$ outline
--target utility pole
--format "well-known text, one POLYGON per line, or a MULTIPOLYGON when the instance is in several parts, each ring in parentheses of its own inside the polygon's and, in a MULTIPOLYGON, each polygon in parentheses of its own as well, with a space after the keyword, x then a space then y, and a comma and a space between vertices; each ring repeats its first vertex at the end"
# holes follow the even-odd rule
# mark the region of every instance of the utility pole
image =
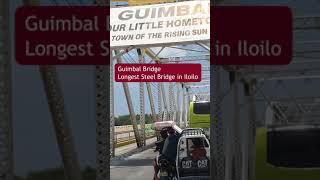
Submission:
POLYGON ((14 180, 14 169, 13 146, 13 138, 12 115, 12 98, 11 79, 12 81, 11 72, 11 58, 10 43, 11 39, 10 30, 11 30, 9 22, 10 12, 10 0, 1 0, 0 3, 0 180, 14 180))

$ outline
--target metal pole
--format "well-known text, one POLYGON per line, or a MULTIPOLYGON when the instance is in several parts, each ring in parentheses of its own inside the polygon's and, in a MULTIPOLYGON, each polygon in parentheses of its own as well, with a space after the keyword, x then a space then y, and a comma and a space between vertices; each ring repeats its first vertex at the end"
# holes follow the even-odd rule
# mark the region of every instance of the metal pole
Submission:
POLYGON ((96 98, 96 140, 97 142, 96 147, 97 155, 96 159, 97 163, 97 175, 96 179, 99 180, 106 180, 106 179, 110 173, 109 165, 110 161, 108 157, 110 154, 110 142, 107 141, 110 140, 110 122, 108 119, 113 117, 108 117, 110 112, 110 101, 108 91, 108 87, 109 83, 108 80, 110 79, 109 75, 109 70, 110 66, 96 66, 95 71, 95 76, 96 90, 95 94, 96 98))
POLYGON ((157 97, 158 103, 158 120, 162 119, 161 118, 162 112, 162 105, 161 100, 162 102, 161 97, 162 99, 161 95, 162 97, 161 92, 161 84, 160 82, 156 85, 158 85, 157 89, 158 91, 158 99, 157 97))
POLYGON ((110 57, 110 103, 111 107, 110 112, 110 142, 111 156, 114 157, 115 155, 115 127, 114 110, 114 70, 113 61, 110 57))
POLYGON ((177 84, 177 97, 176 106, 177 104, 176 111, 176 117, 177 125, 180 126, 181 119, 180 118, 180 111, 181 113, 180 108, 180 84, 181 83, 177 84))
POLYGON ((12 108, 11 71, 11 60, 10 41, 11 37, 10 33, 11 28, 9 25, 9 9, 10 5, 9 0, 2 0, 0 3, 0 65, 0 153, 0 180, 14 180, 14 168, 13 145, 13 138, 12 115, 12 108))
POLYGON ((255 146, 256 132, 256 87, 256 82, 255 80, 251 80, 253 81, 249 82, 249 120, 248 139, 248 180, 255 180, 255 154, 256 150, 255 146))
MULTIPOLYGON (((139 84, 140 88, 140 120, 141 138, 142 146, 145 146, 146 144, 145 124, 145 103, 144 86, 144 82, 140 82, 139 84)), ((137 49, 137 52, 139 56, 139 63, 142 64, 144 63, 144 54, 145 54, 143 49, 137 49)))
MULTIPOLYGON (((150 106, 151 108, 152 118, 154 122, 157 120, 155 108, 154 104, 154 100, 153 98, 151 86, 149 82, 146 83, 147 89, 149 100, 150 106)), ((142 58, 142 63, 145 63, 144 58, 142 58)), ((144 50, 143 50, 143 52, 146 52, 144 50)), ((143 53, 144 56, 145 53, 144 53, 143 53)))
MULTIPOLYGON (((162 95, 164 107, 164 119, 167 120, 168 120, 168 110, 167 103, 166 94, 164 86, 164 83, 159 83, 159 87, 158 88, 162 89, 158 91, 162 91, 161 92, 160 96, 157 97, 160 97, 162 93, 162 95)), ((161 62, 160 58, 150 49, 149 48, 145 49, 146 56, 147 55, 151 58, 155 60, 156 62, 161 63, 161 62)), ((169 96, 170 98, 170 95, 169 96)))
POLYGON ((52 119, 55 129, 56 136, 62 158, 64 165, 66 175, 66 179, 71 180, 82 180, 80 167, 75 148, 73 141, 72 133, 67 116, 64 105, 64 100, 62 92, 57 75, 56 70, 54 66, 40 66, 40 71, 48 101, 48 103, 51 113, 52 119))
POLYGON ((186 117, 186 121, 185 122, 187 128, 189 125, 188 123, 190 120, 189 112, 191 99, 190 98, 190 93, 188 88, 186 88, 186 95, 187 101, 187 105, 186 109, 187 107, 186 112, 187 110, 186 117))
POLYGON ((234 156, 233 161, 234 165, 233 178, 231 179, 236 180, 241 180, 242 178, 242 153, 241 143, 240 120, 240 116, 239 97, 239 76, 238 72, 234 72, 233 74, 234 76, 234 80, 232 83, 233 94, 234 102, 233 100, 234 108, 234 118, 232 123, 233 125, 233 129, 234 133, 233 138, 233 154, 234 156))
MULTIPOLYGON (((152 91, 150 83, 146 82, 148 83, 146 83, 147 89, 149 100, 150 105, 151 109, 152 116, 153 122, 156 122, 157 121, 157 117, 155 109, 154 101, 152 93, 152 91)), ((161 97, 161 94, 160 95, 161 97)))
POLYGON ((176 102, 175 93, 175 88, 174 83, 169 83, 172 84, 172 111, 173 111, 172 115, 173 121, 177 122, 176 114, 177 112, 176 102))
POLYGON ((184 92, 185 94, 184 99, 186 104, 185 105, 185 109, 184 107, 185 112, 184 115, 185 113, 184 118, 184 127, 187 128, 188 126, 189 109, 190 102, 189 101, 188 97, 187 88, 184 88, 184 92))
MULTIPOLYGON (((139 133, 138 127, 136 119, 136 116, 134 110, 133 105, 129 88, 128 83, 124 82, 122 83, 124 91, 126 98, 127 103, 130 115, 130 117, 132 124, 137 145, 137 147, 141 147, 142 146, 141 142, 142 143, 139 133)), ((121 57, 118 57, 117 59, 117 63, 122 63, 122 61, 121 57)), ((116 53, 117 55, 117 51, 115 51, 116 53)))
MULTIPOLYGON (((71 180, 82 180, 80 165, 78 159, 77 155, 73 141, 72 133, 66 113, 64 105, 64 100, 63 96, 57 75, 56 70, 54 66, 40 66, 40 71, 48 101, 48 103, 51 113, 52 119, 55 129, 56 136, 60 152, 64 165, 66 179, 71 180)), ((38 5, 39 2, 36 0, 23 0, 24 4, 29 5, 38 5)))
POLYGON ((210 111, 212 112, 210 116, 211 120, 212 120, 210 124, 210 141, 211 146, 210 147, 211 161, 210 172, 212 179, 223 180, 225 180, 225 159, 224 136, 224 126, 222 118, 222 106, 221 93, 220 86, 221 88, 220 79, 220 67, 218 66, 213 66, 215 67, 211 67, 211 77, 213 81, 212 85, 213 89, 213 94, 214 95, 210 96, 211 102, 213 102, 213 106, 210 106, 210 111))
POLYGON ((183 84, 182 85, 182 103, 181 110, 182 108, 181 113, 181 120, 183 124, 183 126, 181 127, 186 128, 186 112, 187 114, 186 107, 186 99, 185 88, 183 84))
POLYGON ((173 100, 174 102, 173 98, 174 100, 173 93, 173 87, 172 83, 169 83, 169 89, 168 87, 169 95, 169 120, 171 121, 175 120, 173 118, 173 100))
POLYGON ((161 83, 161 91, 164 107, 165 116, 164 117, 165 120, 168 121, 169 117, 168 118, 169 112, 168 114, 167 100, 165 90, 164 83, 161 83))
MULTIPOLYGON (((114 126, 114 116, 113 107, 114 103, 113 94, 113 80, 111 80, 111 83, 109 82, 110 78, 110 68, 113 68, 113 64, 111 61, 111 66, 96 66, 95 71, 95 79, 96 93, 95 91, 96 99, 96 153, 97 151, 96 162, 97 165, 96 170, 96 180, 104 180, 109 179, 110 175, 110 160, 109 156, 115 156, 114 135, 115 131, 114 126), (112 141, 112 149, 110 152, 110 140, 112 141), (111 126, 111 137, 113 138, 110 139, 110 124, 111 126), (110 98, 109 89, 112 93, 110 98), (111 108, 113 109, 110 109, 110 103, 112 103, 111 108)), ((104 6, 108 6, 110 1, 101 0, 93 0, 93 4, 104 6)), ((110 56, 110 61, 113 59, 110 56)))

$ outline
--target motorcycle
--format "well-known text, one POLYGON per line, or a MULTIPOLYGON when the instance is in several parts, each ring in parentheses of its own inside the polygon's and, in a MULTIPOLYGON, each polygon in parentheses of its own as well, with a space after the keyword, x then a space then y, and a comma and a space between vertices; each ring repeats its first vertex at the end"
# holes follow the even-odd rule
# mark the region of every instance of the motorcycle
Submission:
POLYGON ((159 172, 158 177, 161 180, 210 180, 210 143, 204 130, 199 128, 193 128, 181 129, 177 127, 175 123, 171 121, 165 122, 159 122, 155 123, 156 130, 160 130, 163 128, 170 127, 174 128, 179 135, 179 139, 177 149, 177 155, 176 159, 174 163, 169 163, 167 159, 157 157, 156 161, 159 168, 159 172))
POLYGON ((166 159, 162 159, 158 161, 159 167, 160 168, 159 175, 159 179, 162 180, 178 180, 177 173, 176 174, 176 169, 175 165, 171 163, 167 160, 166 159))

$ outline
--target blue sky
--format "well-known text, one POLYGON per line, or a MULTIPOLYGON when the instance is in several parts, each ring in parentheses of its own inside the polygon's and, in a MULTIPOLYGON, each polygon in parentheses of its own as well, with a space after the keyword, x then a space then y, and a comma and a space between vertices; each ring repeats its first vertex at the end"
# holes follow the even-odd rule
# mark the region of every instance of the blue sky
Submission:
MULTIPOLYGON (((129 113, 127 107, 125 96, 122 88, 122 84, 120 83, 115 83, 115 115, 120 115, 127 114, 129 113)), ((202 55, 206 53, 202 53, 190 51, 180 50, 168 48, 165 48, 159 55, 159 57, 169 57, 173 55, 174 56, 191 56, 202 55)), ((130 90, 132 99, 133 99, 133 103, 135 108, 135 112, 139 112, 139 83, 129 83, 130 90)), ((200 51, 204 51, 202 48, 196 45, 191 45, 189 46, 184 46, 183 48, 193 49, 197 49, 200 51)), ((135 52, 131 52, 131 57, 133 57, 136 63, 138 62, 136 53, 135 52)), ((194 63, 201 63, 205 66, 209 66, 209 62, 200 61, 198 62, 191 62, 194 63)), ((128 55, 124 56, 124 60, 128 62, 133 61, 127 56, 128 55)), ((145 104, 149 104, 149 102, 147 94, 145 94, 145 104)), ((150 108, 149 106, 150 105, 146 106, 146 113, 150 113, 150 108)), ((154 52, 158 52, 161 48, 153 48, 154 52)), ((165 88, 168 88, 167 83, 165 83, 165 88)), ((152 89, 156 92, 158 91, 154 88, 152 89)), ((155 97, 155 100, 157 100, 157 97, 155 97)), ((168 94, 167 97, 168 99, 168 94)))

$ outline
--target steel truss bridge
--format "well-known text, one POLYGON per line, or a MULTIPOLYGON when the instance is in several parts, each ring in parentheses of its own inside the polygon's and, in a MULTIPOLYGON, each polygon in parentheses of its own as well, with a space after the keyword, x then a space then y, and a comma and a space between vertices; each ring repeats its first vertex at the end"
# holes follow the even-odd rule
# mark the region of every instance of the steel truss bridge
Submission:
MULTIPOLYGON (((210 136, 211 141, 212 167, 211 172, 216 179, 227 180, 254 180, 255 131, 259 117, 257 110, 257 103, 262 102, 277 109, 277 115, 271 120, 281 124, 301 122, 302 116, 304 122, 317 121, 319 114, 319 94, 311 97, 307 93, 292 94, 292 90, 286 86, 287 82, 318 81, 320 74, 319 56, 320 52, 320 16, 309 16, 305 17, 295 17, 295 36, 302 36, 312 31, 318 31, 317 39, 296 40, 294 58, 290 65, 282 66, 209 66, 209 60, 210 42, 196 42, 192 44, 181 46, 166 46, 154 48, 148 47, 129 47, 122 49, 115 49, 110 59, 110 66, 96 66, 95 71, 96 95, 96 168, 97 180, 105 180, 109 178, 110 170, 110 162, 109 155, 115 156, 114 136, 115 132, 114 111, 115 95, 114 97, 113 64, 119 63, 203 63, 203 81, 199 83, 139 83, 139 95, 132 94, 129 83, 122 83, 122 88, 127 101, 123 107, 128 109, 133 127, 137 148, 146 147, 146 138, 144 133, 146 106, 150 107, 153 120, 157 121, 164 113, 164 119, 173 120, 183 127, 188 125, 188 103, 193 95, 205 94, 210 95, 212 115, 211 131, 210 136), (273 95, 266 91, 270 84, 276 84, 286 96, 273 95), (248 117, 244 126, 240 123, 243 118, 242 103, 246 106, 248 117), (232 123, 226 123, 225 113, 229 112, 233 116, 228 120, 232 123), (175 54, 165 55, 167 49, 176 49, 175 54), (232 128, 232 135, 227 137, 225 132, 232 128), (245 138, 240 138, 244 128, 246 131, 245 138), (134 103, 135 98, 132 96, 138 97, 138 102, 134 103), (142 132, 138 127, 138 120, 141 126, 142 132), (231 96, 231 103, 226 100, 231 96), (137 113, 141 118, 137 119, 137 113), (139 104, 137 108, 134 104, 139 104)), ((0 180, 13 180, 14 176, 13 138, 12 136, 14 129, 12 124, 11 63, 14 62, 10 47, 10 34, 13 30, 9 28, 9 0, 1 0, 0 5, 0 89, 0 180)), ((82 180, 79 161, 72 137, 72 129, 69 124, 57 72, 55 66, 40 66, 39 69, 44 86, 49 107, 51 113, 60 153, 62 158, 67 180, 82 180)), ((33 0, 24 0, 25 5, 38 5, 42 2, 33 0)), ((92 3, 102 6, 109 5, 103 0, 97 0, 92 3)), ((71 3, 65 0, 64 5, 79 5, 79 3, 71 3)), ((50 1, 54 5, 62 5, 57 1, 50 1)))

